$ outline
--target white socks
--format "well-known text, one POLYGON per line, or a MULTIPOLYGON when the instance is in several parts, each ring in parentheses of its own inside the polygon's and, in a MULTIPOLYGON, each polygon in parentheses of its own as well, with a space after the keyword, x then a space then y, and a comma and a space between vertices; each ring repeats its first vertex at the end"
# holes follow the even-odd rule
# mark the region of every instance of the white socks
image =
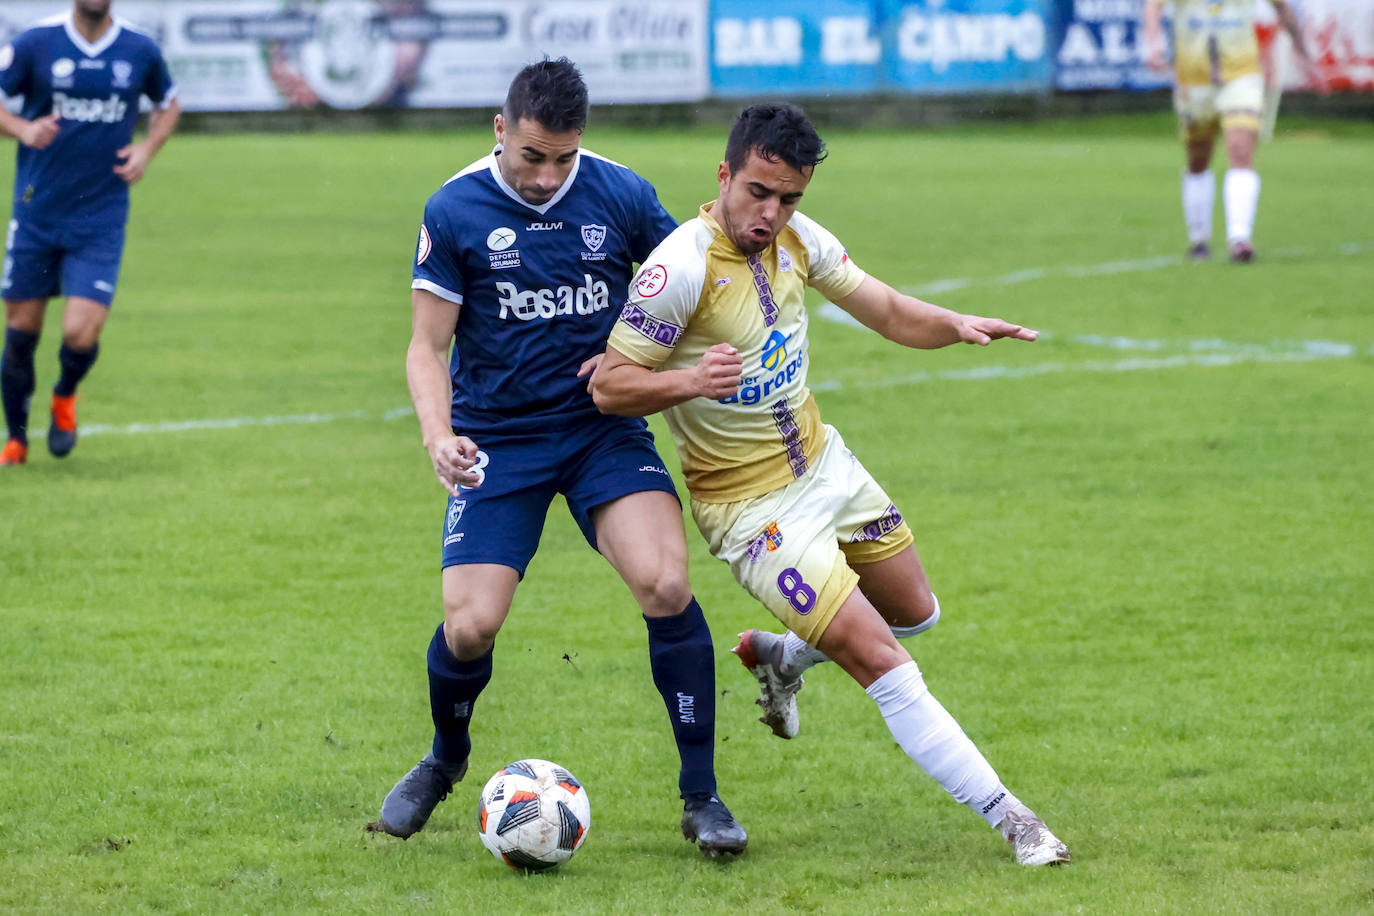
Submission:
POLYGON ((1215 193, 1215 178, 1210 169, 1199 174, 1195 174, 1185 171, 1182 178, 1182 202, 1190 243, 1209 242, 1212 235, 1212 217, 1215 193))
POLYGON ((1223 198, 1226 214, 1226 231, 1228 243, 1239 241, 1251 241, 1261 186, 1260 176, 1252 169, 1241 169, 1231 168, 1225 174, 1223 185, 1223 198))
MULTIPOLYGON (((801 675, 812 666, 830 660, 824 653, 808 644, 788 629, 783 635, 783 645, 779 668, 783 676, 796 677, 801 675)), ((935 626, 940 617, 940 606, 937 597, 931 594, 934 611, 927 619, 918 624, 908 627, 890 626, 893 635, 900 640, 925 632, 935 626)))
POLYGON ((896 741, 909 756, 959 802, 971 808, 995 828, 1011 809, 1021 803, 1003 786, 995 772, 955 720, 929 692, 917 665, 913 660, 890 671, 871 684, 866 691, 875 701, 896 741))

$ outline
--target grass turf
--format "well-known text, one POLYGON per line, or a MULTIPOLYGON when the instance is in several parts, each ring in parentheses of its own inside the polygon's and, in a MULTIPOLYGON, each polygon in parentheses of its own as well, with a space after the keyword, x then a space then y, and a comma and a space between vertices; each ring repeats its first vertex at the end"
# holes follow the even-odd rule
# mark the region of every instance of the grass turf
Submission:
MULTIPOLYGON (((827 132, 831 150, 802 207, 843 239, 860 265, 909 290, 951 280, 933 301, 1042 328, 1041 342, 914 353, 814 313, 811 377, 823 410, 910 519, 946 617, 911 646, 930 683, 1006 780, 1074 849, 1075 865, 1055 872, 1016 869, 998 837, 913 769, 861 692, 832 666, 814 671, 801 695, 803 735, 784 744, 755 722, 753 682, 726 651, 738 629, 772 623, 690 533, 694 583, 718 638, 720 791, 752 836, 748 855, 726 866, 706 861, 678 836, 674 753, 645 657, 643 626, 625 590, 557 505, 498 647, 494 680, 478 706, 472 772, 423 833, 405 843, 363 834, 385 791, 426 748, 429 732, 422 654, 439 614, 436 562, 443 501, 408 415, 402 359, 409 332, 408 263, 424 197, 490 144, 485 133, 176 137, 138 190, 120 296, 81 404, 83 443, 63 462, 36 446, 27 467, 0 472, 0 786, 0 907, 17 912, 375 910, 522 912, 1366 912, 1374 902, 1374 812, 1368 799, 1374 677, 1369 471, 1374 269, 1374 128, 1291 124, 1258 157, 1264 181, 1254 265, 1185 264, 1177 188, 1181 153, 1165 118, 1136 118, 972 130, 827 132), (558 760, 588 785, 594 821, 585 849, 559 872, 524 879, 492 860, 475 836, 475 799, 486 774, 522 755, 558 760)), ((586 145, 645 172, 680 219, 710 197, 724 132, 648 133, 593 128, 586 145)), ((54 306, 40 351, 36 425, 43 424, 58 332, 54 306)))

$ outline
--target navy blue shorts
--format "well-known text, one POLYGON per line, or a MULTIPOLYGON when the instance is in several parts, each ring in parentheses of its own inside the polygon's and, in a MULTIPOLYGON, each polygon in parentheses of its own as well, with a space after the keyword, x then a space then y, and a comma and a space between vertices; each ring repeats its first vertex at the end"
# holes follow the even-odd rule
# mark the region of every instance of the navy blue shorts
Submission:
POLYGON ((677 495, 670 475, 655 448, 653 438, 642 420, 607 416, 567 429, 534 435, 471 437, 479 449, 478 465, 484 478, 477 488, 462 488, 460 497, 449 497, 443 532, 442 566, 483 563, 506 565, 523 575, 538 546, 548 509, 555 494, 564 494, 572 516, 589 544, 596 549, 596 536, 589 514, 594 508, 632 493, 657 490, 677 495))
POLYGON ((91 299, 108 307, 114 300, 125 240, 124 221, 58 222, 47 223, 29 220, 11 219, 8 229, 0 296, 9 301, 46 299, 61 295, 91 299))

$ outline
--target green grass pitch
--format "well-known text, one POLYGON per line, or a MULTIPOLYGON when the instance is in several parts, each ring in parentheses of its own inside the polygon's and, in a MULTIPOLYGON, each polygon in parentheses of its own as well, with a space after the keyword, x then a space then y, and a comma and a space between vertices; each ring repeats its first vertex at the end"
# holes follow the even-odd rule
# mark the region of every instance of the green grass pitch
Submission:
MULTIPOLYGON (((727 651, 739 629, 773 625, 689 530, 694 584, 717 636, 720 792, 752 836, 747 856, 726 866, 706 860, 679 836, 675 754, 647 666, 644 627, 625 589, 557 506, 498 646, 494 681, 477 706, 471 776, 408 843, 363 833, 386 790, 424 751, 430 735, 422 654, 439 616, 438 535, 445 503, 418 440, 402 369, 409 328, 409 264, 424 198, 490 145, 487 132, 175 137, 137 190, 120 296, 81 404, 82 442, 70 459, 54 461, 37 440, 28 466, 0 474, 0 905, 11 912, 954 913, 1357 913, 1374 909, 1374 576, 1374 419, 1374 127, 1288 123, 1257 158, 1264 181, 1253 265, 1187 264, 1177 186, 1182 154, 1166 117, 975 129, 825 132, 832 148, 802 206, 844 240, 857 262, 887 281, 959 310, 1002 316, 1044 330, 1042 341, 916 353, 813 312, 811 377, 823 411, 909 517, 945 614, 912 648, 930 683, 1006 780, 1073 848, 1069 869, 1018 869, 996 833, 948 798, 898 751, 868 698, 833 665, 814 671, 801 695, 802 735, 781 743, 755 721, 754 682, 727 651), (589 841, 565 869, 525 879, 494 861, 475 834, 476 794, 491 771, 523 755, 556 759, 587 784, 594 816, 589 841)), ((592 126, 586 145, 646 173, 679 219, 712 196, 725 131, 638 132, 592 126)), ((56 374, 57 307, 39 351, 38 427, 56 374)))

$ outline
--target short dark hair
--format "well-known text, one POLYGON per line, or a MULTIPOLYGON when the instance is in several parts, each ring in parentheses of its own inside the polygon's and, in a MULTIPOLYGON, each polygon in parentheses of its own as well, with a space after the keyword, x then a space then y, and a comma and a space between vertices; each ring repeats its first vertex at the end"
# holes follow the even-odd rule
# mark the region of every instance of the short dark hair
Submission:
POLYGON ((550 132, 561 133, 585 128, 588 110, 588 98, 586 85, 576 65, 566 57, 545 59, 525 66, 512 81, 503 108, 503 114, 506 120, 513 123, 524 118, 531 118, 550 132))
POLYGON ((800 108, 789 103, 756 104, 744 110, 737 119, 728 138, 725 154, 725 160, 733 172, 743 168, 751 151, 770 161, 782 161, 799 171, 811 168, 823 161, 828 154, 822 141, 808 117, 800 108))

